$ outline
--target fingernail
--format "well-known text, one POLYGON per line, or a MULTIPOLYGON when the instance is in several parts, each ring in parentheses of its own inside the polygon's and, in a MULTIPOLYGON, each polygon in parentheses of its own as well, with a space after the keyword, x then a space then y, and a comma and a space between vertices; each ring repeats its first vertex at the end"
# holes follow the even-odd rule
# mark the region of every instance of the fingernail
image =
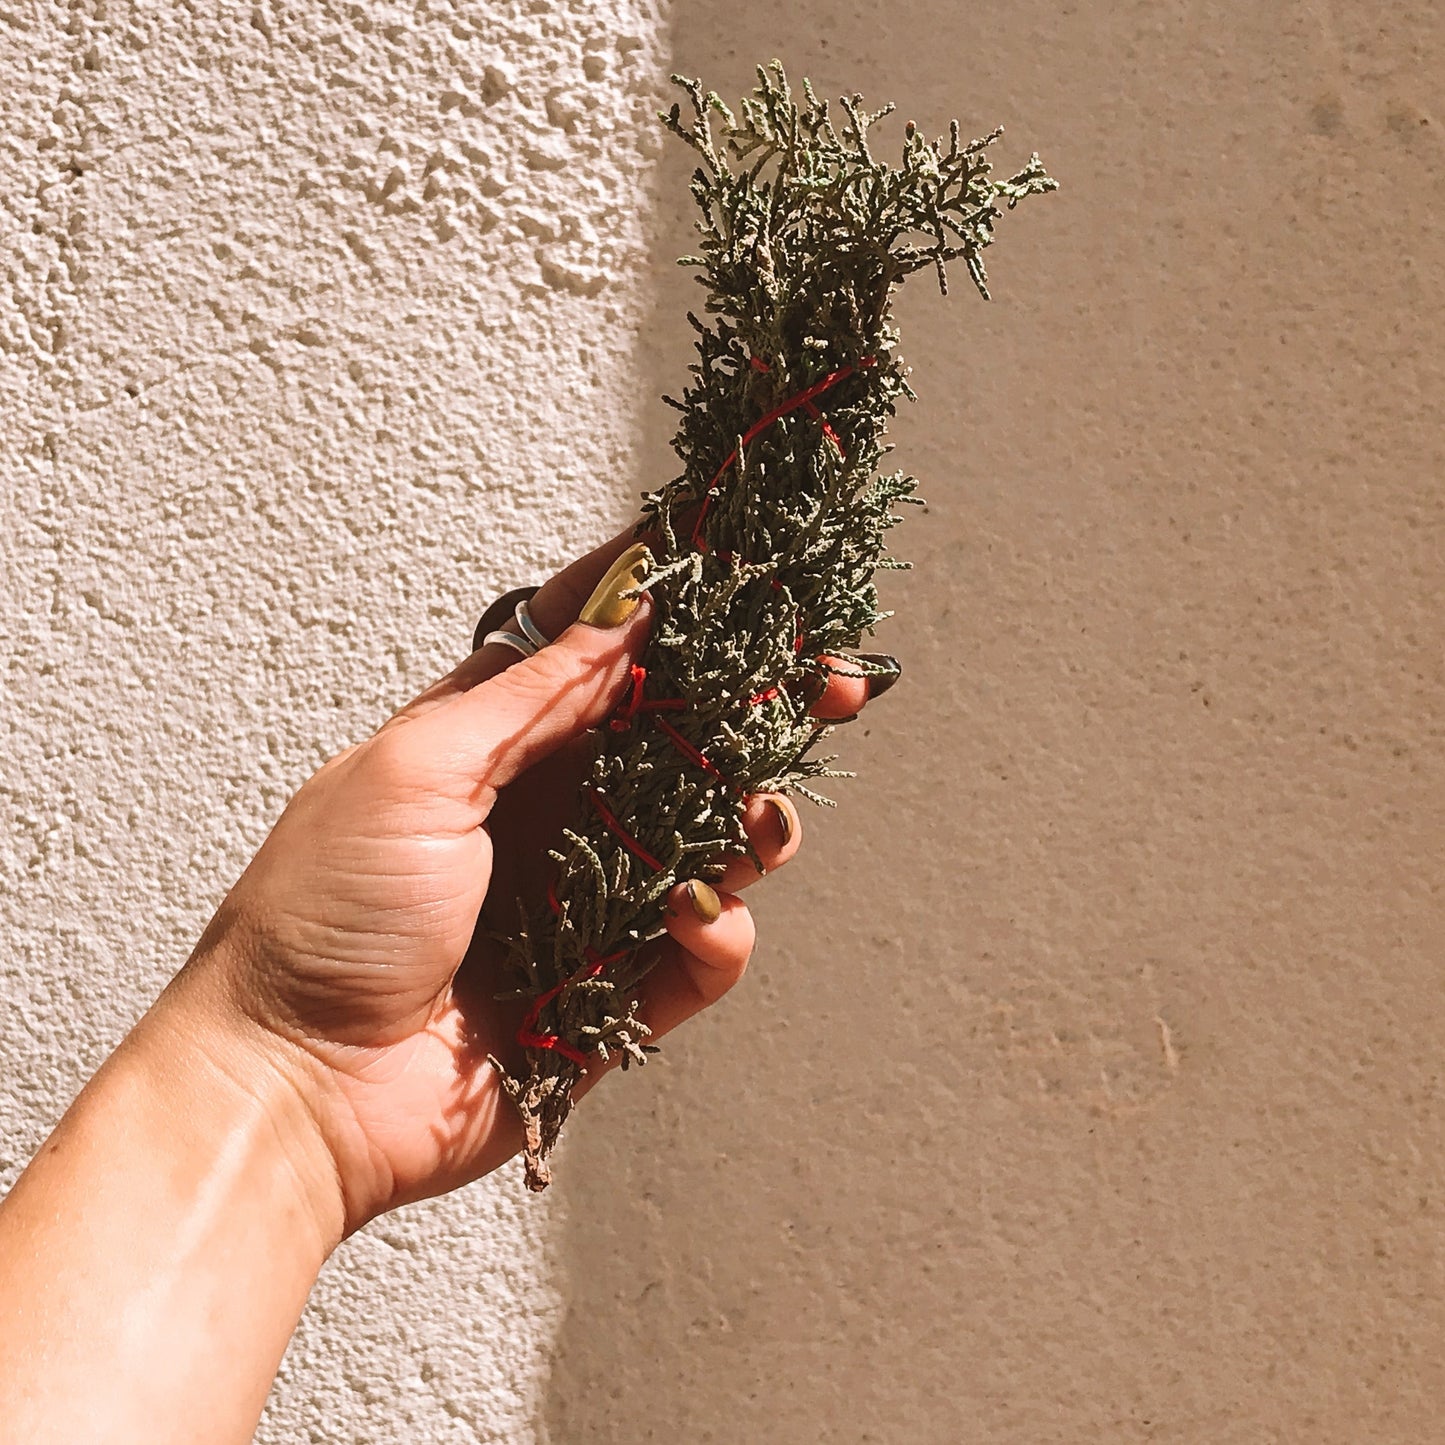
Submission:
POLYGON ((716 891, 706 883, 700 880, 690 880, 686 886, 691 904, 696 915, 705 924, 711 924, 719 918, 721 913, 721 901, 716 891))
POLYGON ((603 628, 613 628, 621 625, 635 612, 640 602, 639 595, 631 595, 646 576, 652 565, 651 553, 643 543, 634 543, 616 560, 579 613, 579 622, 603 628))
POLYGON ((784 845, 791 841, 794 826, 791 811, 787 805, 779 799, 769 796, 766 801, 773 809, 777 815, 780 823, 782 835, 782 841, 784 845))
POLYGON ((880 696, 894 686, 901 675, 901 665, 895 656, 888 654, 858 654, 859 660, 889 670, 885 672, 867 675, 867 695, 870 700, 880 696))

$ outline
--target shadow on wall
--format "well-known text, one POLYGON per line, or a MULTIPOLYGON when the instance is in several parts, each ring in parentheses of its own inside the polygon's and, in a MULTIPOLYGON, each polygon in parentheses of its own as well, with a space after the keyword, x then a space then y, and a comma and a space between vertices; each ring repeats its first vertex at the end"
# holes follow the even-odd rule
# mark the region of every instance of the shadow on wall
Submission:
MULTIPOLYGON (((893 535, 918 570, 893 579, 876 645, 901 657, 902 683, 842 735, 838 812, 808 811, 799 859, 751 895, 761 940, 749 978, 637 1076, 613 1079, 581 1108, 558 1162, 559 1283, 571 1301, 543 1414, 553 1445, 987 1442, 1436 1438, 1440 1313, 1419 1283, 1440 1265, 1439 1088, 1441 892, 1426 863, 1439 832, 1439 527, 1440 277, 1437 232, 1445 154, 1423 99, 1445 56, 1445 19, 1394 32, 1338 6, 1327 17, 1247 3, 1060 6, 1053 0, 737 3, 675 6, 674 64, 732 98, 774 54, 829 95, 853 86, 936 132, 952 114, 975 136, 1005 121, 1000 166, 1038 150, 1065 188, 1001 223, 988 307, 959 283, 947 304, 911 282, 899 317, 920 400, 893 436, 931 508, 893 535)), ((688 357, 686 163, 673 148, 655 199, 656 306, 641 341, 659 390, 675 390, 688 357)), ((654 405, 640 486, 671 472, 666 409, 654 405)))

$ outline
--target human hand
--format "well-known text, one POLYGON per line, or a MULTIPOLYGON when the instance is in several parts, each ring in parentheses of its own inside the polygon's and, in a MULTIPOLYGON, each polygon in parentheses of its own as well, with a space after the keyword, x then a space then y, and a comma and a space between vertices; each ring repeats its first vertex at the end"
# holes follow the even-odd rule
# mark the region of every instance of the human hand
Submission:
MULTIPOLYGON (((499 952, 476 926, 484 908, 501 920, 516 897, 537 897, 545 886, 547 851, 573 813, 587 745, 584 734, 615 706, 649 626, 650 602, 618 599, 638 578, 615 565, 631 540, 623 535, 578 561, 545 584, 530 603, 533 619, 556 641, 525 661, 498 645, 484 647, 391 719, 371 738, 332 759, 300 789, 221 908, 173 994, 209 996, 208 1017, 225 1019, 227 1044, 255 1051, 299 1092, 314 1123, 321 1164, 309 1160, 308 1179, 336 1179, 343 1233, 396 1205, 450 1190, 497 1167, 522 1147, 521 1126, 487 1057, 514 1062, 521 1007, 502 1006, 499 952), (576 620, 600 582, 613 627, 576 620)), ((762 876, 747 858, 734 858, 717 884, 680 883, 668 898, 668 944, 641 989, 645 1022, 657 1037, 722 996, 743 974, 754 940, 753 922, 738 893, 762 876)), ((768 872, 795 855, 803 830, 791 801, 775 794, 750 798, 743 823, 768 872)), ((820 717, 845 717, 861 709, 871 682, 844 665, 813 708, 820 717)), ((606 1070, 592 1063, 579 1094, 606 1070)))

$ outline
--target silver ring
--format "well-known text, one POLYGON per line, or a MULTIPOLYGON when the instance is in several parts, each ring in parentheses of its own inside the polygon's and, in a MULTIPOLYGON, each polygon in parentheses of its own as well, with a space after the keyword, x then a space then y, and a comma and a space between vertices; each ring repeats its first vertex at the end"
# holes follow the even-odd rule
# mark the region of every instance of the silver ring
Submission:
POLYGON ((506 630, 497 630, 487 633, 482 641, 482 646, 497 644, 510 647, 525 658, 533 656, 539 648, 528 638, 506 630))
POLYGON ((514 617, 522 633, 533 645, 533 651, 549 645, 552 641, 535 623, 530 614, 528 599, 524 599, 516 605, 514 617))

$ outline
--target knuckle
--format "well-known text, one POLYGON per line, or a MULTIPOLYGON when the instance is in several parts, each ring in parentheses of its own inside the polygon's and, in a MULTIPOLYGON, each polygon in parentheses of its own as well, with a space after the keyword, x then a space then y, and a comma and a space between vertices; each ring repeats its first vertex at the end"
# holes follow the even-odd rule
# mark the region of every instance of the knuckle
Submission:
POLYGON ((540 650, 531 657, 518 662, 490 680, 486 687, 500 701, 513 700, 534 709, 538 702, 555 696, 574 680, 575 667, 565 648, 554 644, 540 650))
POLYGON ((421 730, 412 726, 386 727, 368 742, 360 759, 373 788, 384 797, 412 789, 426 769, 428 757, 421 745, 421 730))

